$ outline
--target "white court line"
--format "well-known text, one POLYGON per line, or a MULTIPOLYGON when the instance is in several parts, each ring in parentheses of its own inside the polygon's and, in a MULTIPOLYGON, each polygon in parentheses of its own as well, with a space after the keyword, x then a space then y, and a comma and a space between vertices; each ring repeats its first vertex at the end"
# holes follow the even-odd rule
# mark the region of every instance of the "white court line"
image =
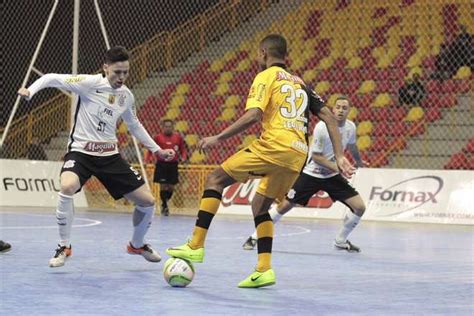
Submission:
MULTIPOLYGON (((299 235, 310 233, 311 231, 310 229, 300 226, 293 225, 289 225, 287 226, 294 227, 300 229, 300 231, 287 233, 279 234, 275 234, 274 237, 285 237, 299 235)), ((211 238, 213 237, 206 238, 206 240, 228 240, 237 239, 248 238, 252 232, 250 232, 249 235, 245 236, 235 237, 217 237, 211 238)))
MULTIPOLYGON (((15 229, 57 229, 58 225, 52 225, 50 226, 0 226, 0 229, 4 230, 15 229)), ((77 220, 82 221, 89 222, 85 224, 73 224, 72 226, 73 228, 88 227, 96 226, 102 224, 102 222, 97 220, 90 219, 77 217, 78 218, 74 218, 75 222, 77 220)), ((33 214, 26 214, 10 212, 2 212, 1 214, 6 214, 21 215, 28 216, 49 217, 54 217, 53 215, 33 214)))

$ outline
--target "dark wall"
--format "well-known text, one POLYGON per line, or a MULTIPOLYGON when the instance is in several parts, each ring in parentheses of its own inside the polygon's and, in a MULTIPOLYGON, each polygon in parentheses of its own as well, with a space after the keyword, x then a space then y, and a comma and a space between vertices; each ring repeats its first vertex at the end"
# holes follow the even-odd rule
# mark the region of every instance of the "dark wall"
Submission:
MULTIPOLYGON (((1 36, 2 96, 0 110, 0 126, 4 126, 9 116, 16 97, 16 92, 22 82, 33 54, 54 2, 53 0, 2 0, 1 17, 2 21, 1 36)), ((122 45, 130 49, 161 32, 171 30, 196 15, 219 2, 219 0, 98 0, 111 45, 122 45)), ((60 0, 55 14, 35 65, 42 72, 70 73, 72 54, 73 0, 60 0)), ((80 34, 79 47, 79 73, 89 73, 97 71, 101 65, 106 47, 95 11, 93 0, 81 0, 80 34)), ((57 92, 44 93, 29 104, 22 102, 15 118, 19 117, 57 92)), ((39 77, 33 73, 27 86, 39 77)))

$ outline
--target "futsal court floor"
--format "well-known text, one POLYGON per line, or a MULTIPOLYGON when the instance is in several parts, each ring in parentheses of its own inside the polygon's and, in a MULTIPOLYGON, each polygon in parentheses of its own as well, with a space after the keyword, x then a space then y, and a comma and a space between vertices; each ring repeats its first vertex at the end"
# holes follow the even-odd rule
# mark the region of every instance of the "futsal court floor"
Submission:
POLYGON ((161 263, 149 263, 139 256, 128 255, 124 250, 132 231, 131 214, 96 212, 77 212, 72 235, 73 256, 61 268, 48 268, 48 261, 54 252, 58 236, 53 210, 4 209, 0 210, 0 238, 11 243, 14 249, 0 255, 0 315, 450 315, 474 315, 474 227, 453 225, 399 224, 363 221, 350 237, 351 241, 362 248, 362 252, 357 254, 338 251, 333 248, 332 241, 340 225, 340 221, 294 220, 285 219, 275 226, 273 265, 277 278, 276 286, 258 289, 239 289, 236 284, 252 272, 256 262, 256 251, 243 251, 241 245, 254 228, 250 213, 248 218, 216 216, 209 230, 204 263, 195 264, 196 274, 192 283, 186 288, 171 288, 163 279, 162 268, 167 256, 164 250, 168 247, 182 244, 192 232, 195 218, 182 216, 156 217, 148 235, 148 241, 164 256, 161 263))

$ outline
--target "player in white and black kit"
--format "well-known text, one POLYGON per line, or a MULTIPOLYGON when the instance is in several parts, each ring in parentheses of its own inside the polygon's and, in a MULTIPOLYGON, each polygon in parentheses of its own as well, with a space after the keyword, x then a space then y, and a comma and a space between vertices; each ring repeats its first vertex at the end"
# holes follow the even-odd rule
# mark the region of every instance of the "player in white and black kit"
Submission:
MULTIPOLYGON (((347 238, 351 231, 356 227, 365 211, 365 204, 358 193, 339 172, 335 160, 332 144, 325 123, 321 121, 316 124, 314 129, 312 145, 310 149, 308 160, 301 174, 283 201, 269 211, 274 223, 278 222, 283 215, 291 210, 294 206, 299 205, 305 206, 313 195, 321 190, 326 191, 334 201, 339 201, 347 206, 350 210, 345 216, 342 227, 335 239, 334 246, 338 249, 342 249, 351 252, 360 252, 359 248, 351 243, 347 238)), ((350 102, 347 97, 342 96, 336 99, 335 104, 332 110, 337 119, 342 142, 343 151, 348 148, 356 162, 356 167, 362 167, 368 164, 360 158, 356 143, 356 128, 354 123, 346 118, 350 109, 350 102)), ((255 233, 246 240, 243 246, 244 250, 251 250, 255 248, 257 238, 255 233)))
POLYGON ((165 159, 172 159, 176 153, 172 150, 160 148, 150 136, 136 117, 133 94, 124 84, 129 74, 129 55, 125 48, 118 46, 110 49, 105 53, 104 75, 78 75, 46 74, 32 84, 28 89, 24 88, 19 89, 18 94, 29 101, 39 90, 50 87, 60 88, 78 94, 78 102, 61 173, 61 185, 56 213, 59 230, 60 240, 54 256, 49 262, 50 267, 63 266, 67 257, 71 256, 72 252, 70 237, 74 214, 73 195, 80 190, 89 178, 93 175, 99 179, 114 199, 125 197, 136 205, 133 215, 134 234, 127 246, 127 253, 142 255, 147 261, 156 262, 161 260, 161 256, 144 241, 144 237, 150 226, 155 209, 155 201, 139 172, 132 168, 119 154, 117 147, 116 129, 118 120, 123 118, 131 133, 149 150, 165 159))

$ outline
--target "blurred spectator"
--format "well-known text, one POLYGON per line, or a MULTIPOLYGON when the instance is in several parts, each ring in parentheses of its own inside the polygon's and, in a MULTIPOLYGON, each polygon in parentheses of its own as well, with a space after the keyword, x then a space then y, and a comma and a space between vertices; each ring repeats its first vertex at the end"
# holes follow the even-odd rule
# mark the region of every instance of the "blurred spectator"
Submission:
POLYGON ((425 91, 424 86, 420 80, 420 74, 415 73, 412 78, 407 79, 404 84, 399 90, 399 106, 406 106, 410 107, 419 105, 421 101, 425 95, 425 91))
POLYGON ((38 137, 33 137, 31 142, 28 148, 28 152, 27 156, 29 160, 48 160, 47 156, 40 142, 38 137))
POLYGON ((435 71, 432 75, 431 78, 440 80, 442 81, 447 79, 450 78, 451 74, 450 68, 448 63, 449 61, 448 49, 447 45, 443 44, 441 44, 440 48, 440 52, 435 62, 435 71))
POLYGON ((465 26, 461 26, 459 35, 455 39, 450 48, 452 60, 453 65, 452 74, 455 74, 460 67, 465 66, 473 67, 474 55, 474 51, 473 44, 474 46, 473 36, 467 32, 467 28, 465 26))
POLYGON ((467 32, 467 28, 464 26, 460 26, 460 32, 449 46, 443 43, 440 48, 440 52, 436 60, 435 65, 436 69, 432 76, 435 79, 443 80, 451 78, 461 66, 468 66, 473 68, 474 64, 474 36, 467 32))

